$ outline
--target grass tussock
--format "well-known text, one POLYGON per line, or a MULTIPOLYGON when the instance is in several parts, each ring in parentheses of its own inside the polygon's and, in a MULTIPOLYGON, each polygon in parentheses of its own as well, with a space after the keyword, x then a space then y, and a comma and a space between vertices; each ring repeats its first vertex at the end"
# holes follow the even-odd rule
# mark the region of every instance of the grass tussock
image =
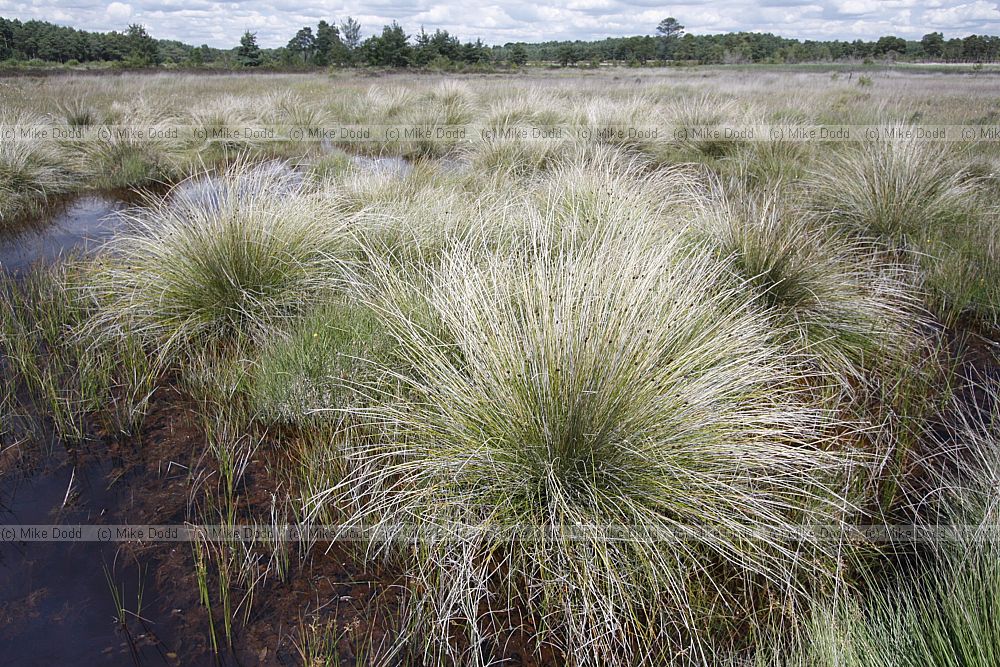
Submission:
POLYGON ((850 453, 833 451, 824 443, 825 416, 796 393, 803 369, 788 365, 773 341, 774 321, 759 314, 737 291, 725 286, 723 265, 706 254, 682 253, 676 241, 648 251, 639 244, 565 244, 541 240, 528 254, 483 258, 458 247, 434 269, 422 308, 434 325, 413 317, 411 301, 393 302, 392 295, 413 293, 390 266, 375 272, 376 305, 408 371, 395 374, 402 389, 362 413, 385 434, 374 442, 361 439, 347 448, 349 474, 315 500, 350 508, 356 524, 445 529, 449 539, 425 541, 404 556, 423 654, 459 664, 483 664, 517 626, 515 608, 530 610, 529 640, 553 646, 573 664, 633 664, 683 652, 694 662, 707 659, 713 643, 755 623, 777 622, 759 601, 771 594, 793 609, 818 587, 835 584, 839 575, 837 549, 808 541, 793 547, 778 539, 749 537, 799 521, 841 522, 848 509, 839 490, 855 461, 850 453), (681 542, 602 539, 605 526, 672 534, 692 530, 681 542), (512 541, 510 530, 580 529, 577 539, 512 541), (609 273, 608 261, 631 270, 609 273))
POLYGON ((698 197, 693 195, 697 188, 695 176, 690 169, 682 166, 651 170, 645 160, 605 147, 600 147, 560 160, 532 191, 534 206, 546 217, 552 233, 568 241, 575 239, 582 241, 625 232, 631 227, 635 229, 634 236, 653 243, 676 235, 697 209, 698 197))
MULTIPOLYGON (((72 191, 76 184, 75 171, 60 153, 59 146, 52 140, 40 139, 9 140, 5 138, 0 144, 0 225, 40 212, 45 203, 56 197, 72 191)), ((18 132, 31 128, 51 129, 49 123, 42 117, 26 113, 0 109, 0 131, 8 130, 18 132)))
MULTIPOLYGON (((980 179, 973 176, 972 163, 950 144, 907 138, 860 143, 833 153, 816 167, 810 180, 822 215, 853 233, 875 239, 889 249, 904 253, 902 260, 918 266, 921 286, 928 294, 928 304, 941 321, 953 326, 963 320, 995 330, 998 310, 995 274, 997 253, 996 210, 980 179)), ((891 125, 897 133, 909 129, 904 125, 891 125)))
MULTIPOLYGON (((874 237, 900 248, 919 248, 933 226, 949 224, 968 210, 972 186, 963 171, 960 161, 949 144, 911 139, 888 139, 878 141, 858 142, 833 153, 812 173, 812 183, 823 211, 828 212, 833 220, 862 235, 874 237)), ((908 129, 905 125, 889 125, 892 130, 902 133, 908 129)))
POLYGON ((920 306, 912 287, 912 273, 884 258, 877 245, 826 226, 775 191, 747 191, 737 187, 732 193, 720 188, 699 219, 698 228, 723 260, 730 261, 735 278, 745 290, 779 321, 791 336, 789 352, 803 351, 820 374, 849 390, 888 361, 907 360, 919 343, 920 306))
POLYGON ((231 340, 253 341, 274 326, 305 311, 328 295, 344 276, 341 254, 343 226, 326 214, 316 200, 305 193, 299 177, 284 170, 242 164, 198 187, 178 188, 144 208, 126 213, 131 229, 112 241, 108 251, 111 258, 95 276, 95 288, 104 307, 97 326, 112 330, 127 329, 149 340, 172 346, 195 347, 231 340))

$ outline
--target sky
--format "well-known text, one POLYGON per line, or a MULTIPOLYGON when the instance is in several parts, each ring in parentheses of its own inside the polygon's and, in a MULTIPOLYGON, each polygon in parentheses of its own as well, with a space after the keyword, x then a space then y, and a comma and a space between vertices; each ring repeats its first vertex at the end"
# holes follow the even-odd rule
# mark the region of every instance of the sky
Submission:
POLYGON ((737 31, 768 32, 801 39, 870 39, 889 34, 915 39, 931 31, 942 31, 947 38, 977 33, 1000 35, 1000 3, 987 0, 767 0, 689 0, 683 4, 666 4, 652 0, 465 0, 270 0, 263 2, 222 2, 199 0, 0 0, 0 16, 24 20, 37 19, 94 31, 124 30, 130 22, 144 24, 154 37, 224 48, 235 46, 244 29, 256 32, 261 47, 284 46, 299 28, 324 19, 331 23, 352 16, 362 24, 363 37, 379 31, 383 25, 396 20, 412 35, 423 25, 429 32, 442 27, 465 41, 481 37, 487 44, 572 39, 590 40, 611 36, 653 34, 660 19, 675 16, 690 33, 701 34, 737 31))

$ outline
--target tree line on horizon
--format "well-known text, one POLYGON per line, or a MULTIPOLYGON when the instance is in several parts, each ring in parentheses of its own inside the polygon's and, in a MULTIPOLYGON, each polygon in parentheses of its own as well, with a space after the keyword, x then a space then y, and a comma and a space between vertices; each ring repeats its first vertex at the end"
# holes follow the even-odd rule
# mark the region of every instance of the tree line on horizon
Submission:
POLYGON ((697 63, 713 64, 818 62, 848 60, 891 60, 972 63, 1000 61, 1000 37, 984 35, 945 39, 941 32, 930 32, 917 41, 888 35, 875 40, 801 40, 764 33, 744 32, 709 35, 685 34, 684 26, 670 16, 656 26, 656 34, 585 41, 513 42, 489 47, 479 39, 464 43, 444 29, 410 35, 395 21, 363 40, 361 24, 350 16, 338 23, 321 20, 316 27, 304 26, 281 48, 261 48, 253 32, 245 31, 237 47, 226 49, 188 45, 179 41, 154 39, 142 25, 131 24, 125 32, 89 32, 36 20, 0 19, 0 64, 58 64, 106 63, 122 67, 188 67, 297 69, 359 66, 428 68, 433 69, 519 67, 531 63, 567 66, 599 65, 605 63, 633 65, 697 63))

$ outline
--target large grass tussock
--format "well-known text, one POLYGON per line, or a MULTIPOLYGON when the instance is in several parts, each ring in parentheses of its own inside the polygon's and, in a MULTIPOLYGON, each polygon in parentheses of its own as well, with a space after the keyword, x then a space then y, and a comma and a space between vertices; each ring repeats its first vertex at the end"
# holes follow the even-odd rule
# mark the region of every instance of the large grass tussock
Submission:
POLYGON ((193 346, 234 339, 253 340, 269 328, 300 313, 323 298, 344 276, 339 252, 345 247, 342 228, 303 189, 298 176, 281 168, 240 165, 223 175, 188 187, 179 187, 149 206, 126 213, 132 228, 111 242, 110 257, 95 277, 105 305, 103 323, 125 326, 151 340, 193 346))
POLYGON ((737 619, 713 639, 769 616, 758 602, 770 594, 793 608, 815 588, 837 581, 837 548, 807 539, 793 545, 767 532, 797 521, 841 522, 846 515, 842 486, 854 460, 849 452, 832 451, 825 439, 826 418, 797 392, 803 370, 788 365, 773 336, 777 321, 762 315, 724 281, 725 267, 706 253, 682 252, 677 240, 651 248, 613 235, 598 243, 564 243, 543 235, 519 254, 485 257, 460 246, 429 271, 423 305, 414 307, 412 282, 387 265, 375 273, 373 301, 403 358, 400 387, 364 414, 383 436, 356 442, 347 452, 349 475, 314 501, 339 501, 359 524, 410 525, 417 529, 475 527, 476 531, 450 540, 423 542, 411 552, 410 588, 426 654, 479 665, 519 626, 514 609, 530 610, 529 638, 558 647, 574 665, 653 663, 674 651, 683 651, 695 662, 709 659, 708 615, 737 619), (606 526, 665 533, 692 530, 683 541, 607 540, 600 533, 606 526), (576 540, 511 542, 510 529, 582 528, 576 540))

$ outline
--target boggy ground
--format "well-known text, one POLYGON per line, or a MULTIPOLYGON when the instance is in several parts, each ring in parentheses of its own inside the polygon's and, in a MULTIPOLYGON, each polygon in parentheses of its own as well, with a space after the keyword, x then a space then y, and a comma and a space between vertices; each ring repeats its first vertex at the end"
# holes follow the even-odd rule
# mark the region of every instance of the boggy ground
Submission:
MULTIPOLYGON (((973 541, 921 547, 903 559, 886 544, 775 536, 788 527, 885 524, 990 526, 996 518, 998 262, 996 146, 988 142, 936 143, 913 139, 795 144, 777 140, 704 140, 665 133, 655 137, 519 140, 331 142, 309 147, 248 142, 227 145, 115 142, 64 149, 58 142, 0 155, 0 183, 11 220, 68 193, 122 185, 140 188, 207 170, 206 177, 155 193, 119 214, 107 248, 4 280, 1 307, 3 479, 13 522, 280 524, 451 530, 450 538, 304 544, 243 541, 99 545, 76 557, 59 544, 15 546, 4 587, 10 646, 25 651, 59 623, 75 623, 88 655, 190 664, 212 659, 250 664, 577 665, 929 665, 961 652, 972 665, 992 646, 991 617, 996 558, 973 541), (693 531, 677 542, 605 539, 594 526, 693 531), (505 529, 573 528, 574 540, 517 541, 505 529), (405 159, 406 168, 373 170, 347 152, 405 159), (80 165, 98 165, 103 178, 89 178, 80 165), (972 638, 953 629, 981 621, 972 638)), ((66 126, 121 122, 213 128, 281 122, 310 126, 347 122, 542 128, 571 124, 735 126, 771 122, 846 124, 986 123, 1000 116, 991 76, 723 69, 492 77, 156 76, 4 82, 21 92, 5 117, 66 126)))
MULTIPOLYGON (((219 619, 227 612, 220 601, 214 599, 209 613, 201 601, 194 554, 189 542, 127 542, 75 550, 72 564, 66 563, 65 545, 44 545, 60 551, 56 557, 41 555, 42 564, 68 570, 74 578, 86 579, 103 566, 109 569, 126 611, 124 624, 114 622, 114 597, 107 583, 101 582, 96 599, 75 597, 80 591, 64 589, 56 578, 18 598, 6 597, 0 609, 7 655, 24 664, 43 664, 33 634, 57 632, 72 645, 72 655, 106 643, 89 659, 96 663, 281 665, 302 664, 306 656, 343 665, 368 664, 371 648, 389 644, 400 623, 401 573, 390 565, 366 561, 362 553, 336 544, 319 544, 300 556, 298 545, 291 545, 290 566, 283 577, 271 576, 255 587, 251 612, 234 623, 231 646, 213 647, 210 616, 219 619), (85 614, 101 619, 96 625, 81 622, 85 614), (143 587, 141 607, 135 600, 137 582, 143 587)), ((208 447, 198 406, 164 386, 156 392, 140 435, 125 439, 96 429, 90 442, 48 455, 9 445, 0 454, 0 468, 8 491, 14 479, 64 479, 67 468, 91 476, 87 483, 75 482, 64 504, 51 508, 50 521, 144 525, 183 525, 192 519, 191 505, 204 480, 219 476, 218 462, 205 454, 208 447)), ((289 480, 274 472, 289 469, 288 452, 280 447, 280 439, 265 440, 243 472, 238 493, 237 515, 250 518, 265 516, 289 480)), ((978 336, 952 330, 947 336, 959 362, 961 377, 973 379, 955 390, 986 414, 996 410, 995 397, 978 390, 984 378, 1000 379, 1000 361, 993 346, 978 336)), ((531 666, 563 664, 554 654, 540 659, 531 647, 515 641, 509 641, 503 664, 531 666)), ((20 506, 16 482, 9 499, 15 508, 20 506)), ((234 585, 229 594, 238 598, 247 591, 234 585)), ((266 559, 268 547, 254 547, 266 559)), ((938 427, 953 432, 954 423, 938 427)))
MULTIPOLYGON (((208 613, 202 605, 190 542, 117 541, 113 544, 17 544, 16 540, 6 547, 4 587, 9 589, 0 608, 7 656, 23 664, 41 664, 87 653, 89 663, 119 664, 132 660, 139 664, 299 664, 302 629, 311 626, 349 629, 336 642, 344 664, 352 664, 353 652, 365 637, 378 640, 392 622, 397 574, 372 566, 333 545, 323 545, 294 563, 284 579, 270 579, 260 586, 250 618, 234 627, 232 647, 213 647, 208 613), (66 644, 61 649, 39 650, 38 640, 57 631, 66 644), (67 578, 98 583, 94 592, 65 586, 67 578), (125 623, 114 623, 116 594, 121 596, 125 623), (19 567, 18 557, 31 558, 31 567, 19 567), (23 597, 11 597, 11 587, 27 591, 23 597), (9 575, 37 580, 38 584, 17 581, 9 575), (57 568, 61 573, 45 572, 41 568, 57 568), (113 584, 101 575, 105 567, 113 584)), ((191 520, 190 506, 197 480, 219 475, 206 453, 206 440, 192 406, 165 388, 152 400, 145 426, 136 438, 122 439, 95 430, 92 441, 52 455, 25 454, 19 445, 3 449, 2 467, 11 524, 37 504, 43 513, 24 523, 87 523, 115 525, 184 525, 191 520), (41 507, 54 498, 37 486, 53 480, 58 491, 70 469, 75 477, 63 504, 41 507), (20 489, 14 479, 19 477, 30 488, 20 489)), ((265 448, 245 469, 240 496, 240 511, 256 517, 270 508, 271 494, 287 482, 275 477, 271 460, 285 455, 265 448)), ((217 601, 210 612, 220 619, 225 611, 217 601)))

